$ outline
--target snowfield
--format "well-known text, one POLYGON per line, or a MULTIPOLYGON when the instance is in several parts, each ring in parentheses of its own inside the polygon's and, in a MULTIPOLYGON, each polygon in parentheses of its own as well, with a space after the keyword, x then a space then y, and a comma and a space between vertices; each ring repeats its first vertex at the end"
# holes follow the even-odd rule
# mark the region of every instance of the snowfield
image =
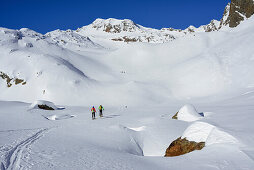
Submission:
POLYGON ((242 105, 237 105, 238 101, 236 100, 229 104, 227 100, 222 103, 212 103, 208 105, 198 104, 199 108, 205 111, 213 112, 209 116, 205 117, 200 121, 192 123, 171 119, 172 115, 180 108, 174 105, 141 108, 133 107, 105 107, 104 117, 100 118, 96 115, 97 119, 93 120, 91 118, 90 108, 84 107, 75 107, 67 106, 62 110, 47 111, 38 109, 30 109, 30 104, 18 102, 0 102, 0 140, 1 147, 0 152, 2 165, 2 169, 157 169, 252 169, 254 165, 253 159, 254 157, 253 133, 250 133, 254 130, 253 121, 254 116, 252 113, 254 110, 252 103, 246 103, 242 105), (166 149, 171 142, 181 136, 197 141, 206 141, 206 147, 200 151, 195 151, 185 155, 177 157, 163 157, 166 149), (48 119, 53 116, 58 119, 48 119))
POLYGON ((57 30, 43 35, 29 29, 13 30, 0 27, 0 170, 13 169, 94 169, 98 170, 151 169, 204 169, 209 170, 220 169, 233 170, 246 169, 251 170, 254 166, 254 122, 254 51, 254 17, 250 17, 233 29, 225 26, 218 31, 210 32, 198 31, 194 33, 184 34, 175 30, 175 39, 161 43, 160 31, 146 28, 136 24, 129 20, 118 21, 113 19, 105 20, 99 19, 89 26, 83 27, 76 31, 69 30, 65 31, 57 30), (177 157, 164 157, 165 152, 170 143, 180 137, 193 141, 206 143, 205 148, 177 157), (111 31, 115 37, 139 35, 143 37, 152 34, 156 35, 153 43, 113 41, 111 31), (97 112, 95 121, 91 119, 91 107, 95 106, 96 110, 101 103, 105 109, 103 118, 99 118, 97 112), (119 24, 120 33, 116 33, 112 30, 104 31, 103 24, 119 24), (39 109, 38 105, 48 105, 56 110, 45 110, 39 109), (178 120, 171 119, 178 111, 178 120), (99 26, 94 29, 93 24, 99 26))

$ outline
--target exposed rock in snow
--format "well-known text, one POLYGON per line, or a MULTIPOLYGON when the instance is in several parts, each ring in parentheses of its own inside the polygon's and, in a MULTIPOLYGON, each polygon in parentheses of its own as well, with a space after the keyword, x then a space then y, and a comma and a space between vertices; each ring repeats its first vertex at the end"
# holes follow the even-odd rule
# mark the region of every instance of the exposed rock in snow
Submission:
POLYGON ((205 31, 206 32, 210 32, 219 30, 220 22, 221 21, 214 20, 213 19, 210 23, 204 26, 203 27, 205 31))
POLYGON ((27 82, 22 79, 16 78, 14 78, 16 77, 12 78, 8 75, 7 74, 0 71, 0 78, 1 78, 6 81, 7 87, 11 87, 13 84, 17 85, 21 83, 23 85, 27 84, 25 83, 27 82))
POLYGON ((57 108, 54 103, 47 101, 43 100, 39 100, 37 101, 36 101, 30 105, 30 109, 36 109, 51 110, 57 110, 57 108))
POLYGON ((218 129, 218 128, 208 123, 202 122, 195 122, 186 129, 182 136, 177 139, 171 143, 169 147, 167 149, 165 155, 167 157, 177 156, 185 154, 191 152, 195 150, 201 150, 203 147, 212 145, 213 144, 237 144, 238 142, 234 137, 227 133, 218 129))
POLYGON ((188 105, 185 105, 171 118, 174 119, 190 122, 198 120, 202 118, 203 117, 199 114, 194 106, 190 104, 186 104, 188 105))
POLYGON ((170 145, 167 149, 165 155, 165 157, 169 157, 178 156, 191 152, 195 150, 200 150, 205 146, 205 142, 198 142, 190 141, 185 138, 184 139, 180 138, 178 138, 170 144, 170 145))

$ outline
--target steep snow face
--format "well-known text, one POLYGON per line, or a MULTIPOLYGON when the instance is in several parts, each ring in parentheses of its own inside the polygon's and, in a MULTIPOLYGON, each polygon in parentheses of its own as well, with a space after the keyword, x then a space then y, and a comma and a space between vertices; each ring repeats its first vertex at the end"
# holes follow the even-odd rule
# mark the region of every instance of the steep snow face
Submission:
POLYGON ((229 17, 230 8, 230 4, 229 2, 225 8, 222 19, 220 21, 220 27, 218 28, 222 28, 222 26, 227 26, 229 23, 228 17, 229 17))

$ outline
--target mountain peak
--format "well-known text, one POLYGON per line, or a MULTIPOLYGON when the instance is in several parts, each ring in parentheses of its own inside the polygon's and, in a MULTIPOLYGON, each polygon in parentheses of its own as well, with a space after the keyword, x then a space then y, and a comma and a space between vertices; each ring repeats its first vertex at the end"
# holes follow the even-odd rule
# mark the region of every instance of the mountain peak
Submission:
POLYGON ((90 24, 93 29, 99 30, 110 33, 119 33, 123 31, 126 32, 134 32, 138 30, 139 28, 140 27, 131 20, 127 19, 120 20, 120 19, 111 18, 105 19, 98 18, 91 24, 90 24))
POLYGON ((106 23, 110 23, 114 25, 121 23, 126 23, 135 24, 132 20, 128 19, 120 19, 110 18, 106 19, 98 18, 91 24, 106 23))

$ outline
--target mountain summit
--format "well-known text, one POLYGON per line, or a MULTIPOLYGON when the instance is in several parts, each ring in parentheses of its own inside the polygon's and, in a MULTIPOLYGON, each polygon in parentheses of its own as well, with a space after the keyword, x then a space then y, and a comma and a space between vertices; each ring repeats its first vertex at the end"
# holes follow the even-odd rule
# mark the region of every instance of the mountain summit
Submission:
POLYGON ((140 27, 131 20, 128 19, 120 20, 112 18, 106 19, 99 19, 101 18, 97 19, 91 24, 92 28, 95 28, 97 30, 101 30, 110 33, 119 33, 123 31, 126 32, 131 32, 140 31, 140 27))

